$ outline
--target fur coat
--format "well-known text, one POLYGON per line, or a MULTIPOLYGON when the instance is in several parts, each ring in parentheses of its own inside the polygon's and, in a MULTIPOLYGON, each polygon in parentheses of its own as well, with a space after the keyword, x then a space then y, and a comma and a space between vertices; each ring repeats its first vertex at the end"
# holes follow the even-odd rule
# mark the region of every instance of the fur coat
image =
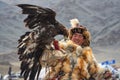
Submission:
POLYGON ((96 80, 103 80, 101 79, 105 76, 103 75, 106 70, 100 67, 97 62, 94 56, 91 48, 90 47, 86 47, 82 48, 82 47, 77 45, 72 42, 72 41, 69 40, 65 42, 59 42, 60 48, 60 50, 53 50, 55 49, 51 50, 52 49, 48 48, 44 51, 44 54, 46 54, 42 60, 41 62, 43 62, 45 66, 46 65, 50 67, 44 79, 45 80, 53 80, 57 79, 62 80, 81 80, 85 79, 86 80, 90 80, 90 78, 92 78, 96 80))

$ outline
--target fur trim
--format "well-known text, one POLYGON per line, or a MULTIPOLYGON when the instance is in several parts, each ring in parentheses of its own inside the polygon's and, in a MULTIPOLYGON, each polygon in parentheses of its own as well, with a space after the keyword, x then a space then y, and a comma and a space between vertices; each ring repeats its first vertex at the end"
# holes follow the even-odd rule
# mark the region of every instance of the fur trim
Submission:
POLYGON ((89 31, 84 31, 83 34, 84 40, 84 44, 83 42, 82 46, 90 46, 90 44, 91 36, 89 31))

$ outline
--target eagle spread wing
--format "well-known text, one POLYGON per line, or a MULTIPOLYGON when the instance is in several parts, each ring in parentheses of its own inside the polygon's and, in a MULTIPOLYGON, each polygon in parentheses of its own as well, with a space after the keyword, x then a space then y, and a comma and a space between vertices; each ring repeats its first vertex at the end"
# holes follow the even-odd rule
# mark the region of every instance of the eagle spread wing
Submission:
POLYGON ((22 8, 22 12, 23 14, 27 14, 28 15, 26 19, 24 20, 25 24, 25 26, 29 28, 30 29, 32 29, 28 32, 27 32, 23 35, 22 35, 18 41, 19 45, 18 46, 18 50, 19 58, 21 62, 21 75, 25 77, 23 78, 26 80, 29 78, 29 80, 35 80, 35 76, 37 80, 42 67, 39 61, 41 58, 46 45, 48 45, 53 41, 55 36, 60 34, 66 36, 68 36, 68 33, 66 28, 60 23, 55 19, 56 13, 52 10, 48 8, 45 8, 38 6, 26 4, 18 4, 20 5, 16 5, 21 8, 22 8))

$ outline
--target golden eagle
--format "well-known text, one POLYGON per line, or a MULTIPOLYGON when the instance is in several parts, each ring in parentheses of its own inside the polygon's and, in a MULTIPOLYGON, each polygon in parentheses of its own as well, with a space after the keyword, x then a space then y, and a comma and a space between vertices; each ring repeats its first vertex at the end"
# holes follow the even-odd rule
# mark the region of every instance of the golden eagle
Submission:
POLYGON ((50 45, 50 44, 54 39, 55 36, 60 34, 66 36, 68 36, 68 32, 66 28, 60 23, 55 19, 56 13, 52 10, 48 8, 45 8, 38 6, 26 4, 18 4, 17 6, 21 8, 22 8, 22 13, 28 15, 26 19, 24 20, 25 24, 25 27, 27 27, 31 30, 28 32, 27 32, 23 35, 22 35, 18 41, 19 45, 18 46, 18 50, 19 58, 21 62, 21 74, 24 78, 24 80, 28 80, 27 79, 31 80, 35 80, 36 75, 38 80, 38 77, 42 67, 40 62, 39 61, 41 58, 46 45, 50 45))

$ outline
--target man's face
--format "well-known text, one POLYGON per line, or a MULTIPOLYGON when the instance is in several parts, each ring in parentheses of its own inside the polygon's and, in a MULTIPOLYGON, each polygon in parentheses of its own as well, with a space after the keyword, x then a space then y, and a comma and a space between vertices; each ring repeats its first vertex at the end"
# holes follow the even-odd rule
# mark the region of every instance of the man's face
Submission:
POLYGON ((74 33, 71 39, 75 44, 82 45, 83 41, 84 43, 84 39, 82 35, 83 34, 78 33, 74 33))

